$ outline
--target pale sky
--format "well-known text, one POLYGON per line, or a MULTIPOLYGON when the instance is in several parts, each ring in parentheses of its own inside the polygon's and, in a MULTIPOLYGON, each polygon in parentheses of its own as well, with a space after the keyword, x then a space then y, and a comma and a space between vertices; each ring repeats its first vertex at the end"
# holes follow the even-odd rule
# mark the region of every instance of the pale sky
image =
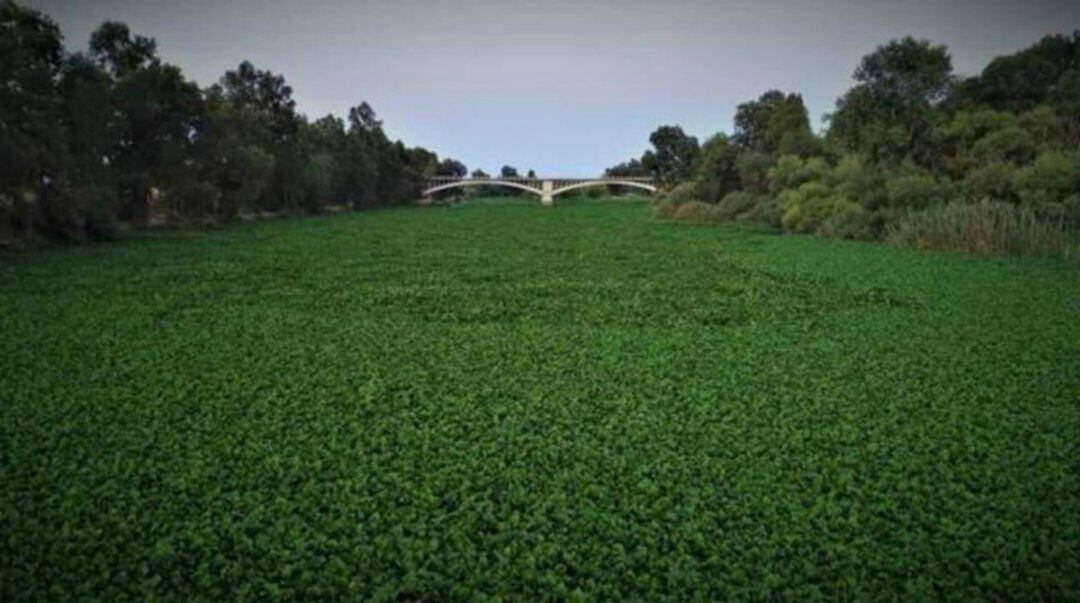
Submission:
POLYGON ((68 49, 85 49, 90 32, 106 19, 126 22, 135 33, 156 38, 161 56, 204 87, 244 60, 287 77, 300 111, 313 119, 331 112, 344 117, 349 107, 367 99, 383 120, 388 134, 493 173, 506 163, 544 175, 587 176, 643 152, 650 132, 662 124, 676 124, 702 139, 718 131, 730 132, 735 106, 771 88, 802 93, 815 127, 851 83, 851 75, 860 57, 893 38, 909 35, 948 45, 958 74, 976 74, 991 58, 1029 46, 1045 34, 1080 30, 1080 0, 1005 0, 721 1, 690 0, 556 1, 479 0, 450 2, 427 0, 346 1, 342 0, 22 0, 52 16, 63 29, 68 49))

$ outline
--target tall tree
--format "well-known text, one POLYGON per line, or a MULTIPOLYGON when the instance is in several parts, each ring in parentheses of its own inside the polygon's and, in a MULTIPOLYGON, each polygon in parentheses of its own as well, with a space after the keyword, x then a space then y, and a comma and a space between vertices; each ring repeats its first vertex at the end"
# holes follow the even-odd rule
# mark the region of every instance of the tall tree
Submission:
POLYGON ((121 79, 148 66, 158 60, 156 56, 156 41, 151 38, 136 35, 132 36, 128 26, 124 23, 108 21, 104 23, 92 33, 89 44, 90 56, 94 59, 116 79, 121 79))
POLYGON ((2 77, 0 99, 0 217, 15 229, 27 233, 38 227, 62 232, 61 236, 70 236, 74 228, 55 189, 65 178, 62 156, 63 133, 56 119, 61 100, 56 87, 63 63, 62 39, 59 29, 53 21, 39 12, 21 7, 11 2, 3 2, 0 6, 0 70, 2 77))
POLYGON ((691 176, 693 167, 700 152, 699 144, 696 138, 688 135, 678 126, 661 126, 651 134, 649 139, 654 148, 652 152, 646 152, 641 162, 647 170, 653 174, 665 185, 672 185, 691 176))
POLYGON ((288 141, 294 134, 297 127, 297 116, 295 110, 295 102, 292 98, 292 88, 286 82, 284 76, 255 68, 249 61, 244 61, 234 70, 227 71, 219 82, 226 98, 235 105, 254 109, 261 114, 279 142, 288 141))
POLYGON ((703 146, 695 175, 698 182, 697 189, 704 202, 717 203, 727 194, 739 189, 740 183, 737 161, 739 156, 739 149, 731 143, 728 137, 723 134, 718 134, 710 138, 703 146))
POLYGON ((953 82, 951 60, 946 48, 927 41, 906 37, 881 46, 863 58, 854 74, 858 84, 837 102, 837 109, 830 117, 830 139, 845 151, 862 152, 875 161, 895 163, 907 159, 926 164, 931 153, 930 134, 935 121, 935 108, 945 96, 953 82))
POLYGON ((91 35, 90 54, 111 74, 113 107, 116 116, 118 145, 114 163, 120 189, 120 218, 143 223, 148 219, 152 197, 161 196, 190 176, 187 160, 202 113, 201 95, 196 85, 186 80, 178 67, 163 63, 153 54, 156 45, 152 39, 132 35, 125 24, 108 21, 91 35))
POLYGON ((465 164, 452 158, 444 158, 439 164, 437 172, 437 175, 449 177, 462 178, 469 174, 465 164))
POLYGON ((778 90, 771 90, 764 93, 756 100, 743 103, 738 106, 734 119, 735 130, 731 141, 747 150, 770 154, 791 154, 806 155, 813 154, 816 149, 816 140, 810 127, 807 111, 800 94, 786 94, 778 90))

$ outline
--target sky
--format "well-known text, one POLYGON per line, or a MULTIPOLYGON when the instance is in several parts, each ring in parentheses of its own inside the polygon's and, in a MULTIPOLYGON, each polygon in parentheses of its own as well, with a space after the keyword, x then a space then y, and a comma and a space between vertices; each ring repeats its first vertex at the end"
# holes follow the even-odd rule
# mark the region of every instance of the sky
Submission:
POLYGON ((331 113, 344 117, 350 107, 366 100, 375 108, 389 135, 494 173, 505 163, 546 176, 590 176, 643 152, 649 135, 659 125, 674 124, 703 140, 718 131, 731 132, 735 106, 771 89, 802 93, 815 129, 852 82, 851 75, 860 57, 893 38, 911 35, 948 46, 957 74, 975 75, 994 57, 1028 47, 1044 35, 1080 30, 1080 0, 787 0, 626 0, 528 1, 506 0, 368 0, 19 0, 50 15, 62 27, 69 50, 85 49, 91 31, 106 19, 126 22, 136 34, 156 38, 161 59, 177 65, 202 87, 211 84, 244 60, 287 77, 299 110, 313 119, 331 113))

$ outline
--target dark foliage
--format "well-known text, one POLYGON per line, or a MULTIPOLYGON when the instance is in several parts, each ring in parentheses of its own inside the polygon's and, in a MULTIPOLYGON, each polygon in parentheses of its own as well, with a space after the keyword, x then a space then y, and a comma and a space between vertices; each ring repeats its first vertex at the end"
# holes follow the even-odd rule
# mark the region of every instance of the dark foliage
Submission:
POLYGON ((119 223, 136 224, 227 219, 242 213, 317 213, 330 206, 369 208, 418 199, 423 177, 438 174, 463 176, 465 165, 387 138, 373 109, 365 102, 349 111, 348 124, 333 115, 312 122, 296 112, 292 89, 283 76, 245 62, 225 73, 218 83, 202 91, 178 69, 158 58, 155 40, 133 34, 124 23, 106 22, 92 34, 87 53, 65 53, 59 29, 47 16, 9 1, 0 4, 0 71, 6 84, 0 99, 0 245, 20 244, 36 237, 70 240, 107 237, 119 223))

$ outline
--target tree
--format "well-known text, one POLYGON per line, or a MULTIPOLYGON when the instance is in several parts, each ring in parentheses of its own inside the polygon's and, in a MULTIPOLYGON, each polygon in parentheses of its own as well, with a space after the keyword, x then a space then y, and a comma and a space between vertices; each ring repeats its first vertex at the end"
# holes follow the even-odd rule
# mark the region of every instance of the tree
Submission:
POLYGON ((441 176, 459 178, 465 177, 468 173, 467 166, 463 163, 454 159, 448 158, 444 158, 438 166, 437 175, 441 176))
POLYGON ((830 117, 829 139, 842 151, 863 153, 876 162, 898 163, 906 158, 925 165, 931 162, 932 148, 930 134, 935 122, 935 108, 945 96, 953 81, 950 58, 945 47, 907 37, 881 46, 863 58, 853 76, 860 83, 837 101, 837 109, 830 117))
POLYGON ((109 21, 104 23, 92 33, 89 44, 90 56, 94 59, 116 79, 121 79, 148 66, 158 60, 156 56, 156 43, 154 39, 141 36, 132 36, 127 24, 109 21))
POLYGON ((612 177, 646 177, 650 176, 649 170, 644 166, 640 160, 635 159, 630 160, 605 169, 605 175, 612 177))
POLYGON ((155 54, 156 44, 153 39, 132 35, 124 23, 106 22, 91 35, 89 56, 108 72, 115 129, 116 147, 111 157, 120 199, 119 218, 141 223, 149 220, 151 198, 168 197, 170 190, 185 185, 195 175, 189 160, 194 138, 203 115, 202 98, 197 85, 186 80, 178 67, 161 62, 155 54))
POLYGON ((350 108, 348 118, 350 126, 350 130, 356 132, 381 132, 382 126, 382 121, 377 119, 375 111, 366 101, 362 101, 360 105, 350 108))
POLYGON ((502 178, 518 178, 519 176, 517 169, 513 167, 508 165, 504 165, 500 170, 500 174, 502 178))
POLYGON ((757 100, 739 104, 734 118, 735 130, 731 140, 743 149, 770 154, 797 154, 803 156, 814 154, 818 151, 815 138, 810 127, 807 111, 799 94, 786 94, 778 90, 770 90, 761 95, 757 100))
POLYGON ((693 167, 700 152, 697 138, 686 135, 679 126, 661 126, 649 136, 654 149, 652 152, 646 151, 640 163, 664 185, 672 185, 691 176, 693 167))
POLYGON ((702 201, 709 203, 717 203, 727 194, 739 189, 740 183, 737 162, 739 155, 739 151, 724 134, 717 134, 709 139, 702 147, 696 171, 697 189, 702 201))
POLYGON ((225 97, 233 104, 253 109, 261 115, 276 138, 276 142, 286 142, 294 135, 297 125, 297 116, 295 112, 295 102, 292 98, 292 88, 287 85, 284 77, 268 71, 256 69, 249 61, 243 61, 236 70, 227 71, 219 81, 225 97))
POLYGON ((1057 35, 1047 36, 1031 47, 1013 54, 996 58, 990 62, 980 75, 967 79, 953 89, 951 102, 957 106, 971 108, 983 107, 1014 112, 1025 111, 1058 98, 1063 88, 1063 80, 1068 72, 1080 70, 1080 31, 1074 31, 1071 36, 1057 35))
POLYGON ((20 7, 11 2, 3 2, 0 7, 0 73, 4 74, 0 99, 0 215, 6 224, 25 234, 39 228, 64 237, 78 236, 77 220, 68 210, 57 188, 66 178, 63 156, 63 133, 56 120, 61 100, 56 83, 64 61, 60 30, 52 20, 38 12, 20 7))
POLYGON ((118 205, 118 184, 115 166, 119 151, 120 121, 116 118, 111 78, 88 55, 77 53, 66 57, 59 83, 61 102, 58 122, 64 134, 68 178, 73 199, 81 201, 83 214, 82 227, 85 235, 96 239, 105 238, 114 230, 118 205))

